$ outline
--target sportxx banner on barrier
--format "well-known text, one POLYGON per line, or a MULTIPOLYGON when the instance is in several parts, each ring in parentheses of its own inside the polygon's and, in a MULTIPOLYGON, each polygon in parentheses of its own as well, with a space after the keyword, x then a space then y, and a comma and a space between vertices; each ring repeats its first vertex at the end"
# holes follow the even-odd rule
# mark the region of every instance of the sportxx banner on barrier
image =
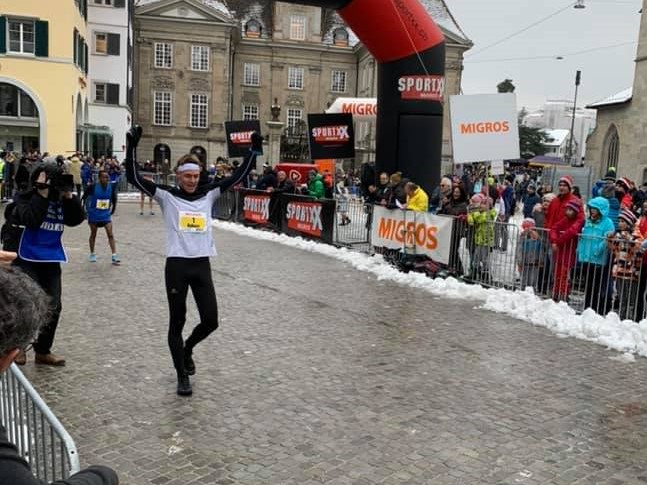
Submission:
POLYGON ((327 200, 322 199, 318 200, 308 197, 283 194, 281 200, 283 217, 282 226, 282 232, 294 236, 302 236, 310 238, 319 239, 332 245, 333 239, 336 204, 334 200, 327 200))
POLYGON ((386 247, 392 249, 402 249, 406 247, 408 251, 413 251, 417 254, 425 255, 437 262, 449 265, 453 222, 453 217, 439 216, 429 213, 399 210, 392 210, 379 206, 374 206, 372 222, 372 244, 376 247, 386 247))

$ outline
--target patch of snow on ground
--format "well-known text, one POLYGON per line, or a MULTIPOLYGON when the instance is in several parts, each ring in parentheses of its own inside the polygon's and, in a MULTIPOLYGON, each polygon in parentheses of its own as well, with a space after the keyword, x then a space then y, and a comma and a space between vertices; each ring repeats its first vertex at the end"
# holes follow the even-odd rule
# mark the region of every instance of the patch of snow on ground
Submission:
MULTIPOLYGON (((647 357, 647 319, 637 323, 627 320, 621 321, 617 314, 611 313, 604 318, 590 309, 579 315, 565 303, 541 299, 530 291, 516 292, 504 289, 494 289, 463 283, 453 278, 443 279, 431 279, 419 273, 402 273, 388 264, 378 255, 373 256, 316 242, 275 233, 262 231, 223 221, 215 221, 214 226, 218 229, 225 230, 244 236, 277 243, 334 258, 351 265, 358 270, 373 274, 381 281, 389 281, 409 287, 421 289, 438 296, 480 303, 480 308, 507 315, 548 329, 560 337, 567 336, 589 341, 626 354, 636 354, 647 357)), ((623 362, 630 362, 626 356, 620 356, 623 362)))

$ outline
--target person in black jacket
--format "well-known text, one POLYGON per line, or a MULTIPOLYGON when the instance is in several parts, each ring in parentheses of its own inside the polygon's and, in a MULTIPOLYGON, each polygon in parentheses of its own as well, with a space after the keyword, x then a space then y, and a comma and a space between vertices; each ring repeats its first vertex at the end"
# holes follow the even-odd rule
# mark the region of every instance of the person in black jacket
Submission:
MULTIPOLYGON (((61 263, 67 262, 67 256, 61 240, 65 226, 79 226, 85 220, 85 212, 78 197, 72 193, 73 187, 59 185, 62 179, 62 170, 55 165, 42 163, 35 168, 31 175, 31 185, 29 189, 19 194, 7 223, 22 229, 17 247, 18 256, 14 264, 18 266, 38 283, 52 299, 52 310, 47 323, 42 328, 34 345, 36 363, 55 366, 65 365, 65 359, 50 352, 61 312, 61 263)), ((26 356, 22 352, 16 362, 23 365, 26 361, 26 356)))
POLYGON ((276 188, 278 184, 277 173, 272 169, 271 165, 267 164, 263 164, 263 176, 259 180, 256 185, 256 190, 260 190, 265 191, 270 188, 276 188))
POLYGON ((294 194, 296 191, 295 185, 293 183, 287 176, 286 171, 279 171, 277 174, 278 183, 277 183, 276 187, 272 187, 268 188, 269 192, 289 194, 294 194))
MULTIPOLYGON (((0 311, 4 317, 0 321, 0 373, 5 372, 22 349, 28 345, 49 313, 48 296, 34 281, 17 268, 8 266, 12 259, 16 257, 15 253, 0 251, 0 311)), ((19 454, 16 448, 8 439, 6 430, 0 423, 0 485, 45 485, 45 482, 35 478, 28 464, 19 454)), ((54 482, 50 485, 118 485, 119 481, 116 473, 108 467, 92 466, 67 479, 54 482)))

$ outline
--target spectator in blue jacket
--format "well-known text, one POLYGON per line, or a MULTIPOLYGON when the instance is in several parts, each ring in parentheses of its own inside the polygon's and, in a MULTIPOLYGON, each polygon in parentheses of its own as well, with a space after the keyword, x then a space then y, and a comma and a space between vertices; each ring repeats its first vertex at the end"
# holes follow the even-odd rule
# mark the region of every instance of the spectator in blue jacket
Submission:
POLYGON ((536 205, 542 202, 541 198, 537 195, 536 190, 536 184, 531 180, 528 184, 527 190, 522 199, 523 201, 523 214, 524 218, 533 218, 533 210, 536 205))
POLYGON ((611 167, 607 172, 603 178, 597 181, 594 185, 592 189, 592 197, 594 198, 602 195, 602 190, 606 185, 610 183, 614 185, 616 181, 616 172, 614 167, 611 167))
POLYGON ((608 217, 610 218, 614 225, 615 230, 618 230, 618 226, 620 210, 620 203, 616 195, 615 188, 615 184, 611 183, 607 183, 600 191, 600 196, 606 198, 609 204, 609 208, 608 217))
POLYGON ((614 224, 608 216, 609 210, 609 201, 603 197, 597 197, 590 200, 587 205, 589 211, 589 215, 583 228, 577 248, 577 260, 580 265, 581 274, 585 279, 585 308, 591 308, 601 315, 605 315, 607 311, 608 297, 608 249, 607 238, 615 232, 614 224))

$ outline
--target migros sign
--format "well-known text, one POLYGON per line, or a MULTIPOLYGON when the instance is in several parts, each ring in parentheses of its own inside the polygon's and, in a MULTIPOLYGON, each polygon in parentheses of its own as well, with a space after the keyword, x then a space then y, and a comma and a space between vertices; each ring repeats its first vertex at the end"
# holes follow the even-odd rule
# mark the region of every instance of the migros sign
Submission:
POLYGON ((429 225, 424 222, 408 222, 387 217, 382 217, 379 219, 378 232, 379 238, 388 240, 407 245, 416 245, 427 249, 434 252, 438 247, 438 240, 436 236, 439 228, 435 225, 429 225))
POLYGON ((486 121, 482 122, 478 122, 460 123, 460 135, 466 135, 491 134, 505 134, 510 132, 510 125, 509 121, 486 121))

